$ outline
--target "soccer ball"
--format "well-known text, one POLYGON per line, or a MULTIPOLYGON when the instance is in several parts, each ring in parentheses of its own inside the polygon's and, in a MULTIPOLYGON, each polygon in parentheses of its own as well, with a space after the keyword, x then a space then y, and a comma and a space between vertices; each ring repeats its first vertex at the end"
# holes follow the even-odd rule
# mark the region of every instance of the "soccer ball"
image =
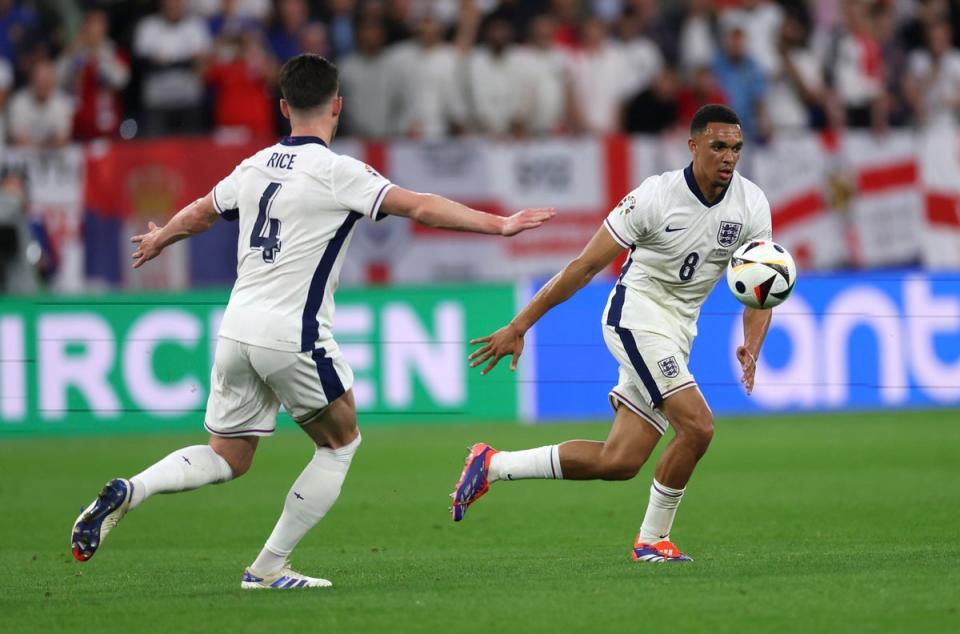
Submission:
POLYGON ((735 251, 728 265, 727 272, 727 280, 730 290, 740 302, 750 307, 767 309, 779 305, 791 294, 796 282, 796 268, 793 258, 785 248, 773 241, 754 241, 743 245, 735 251))

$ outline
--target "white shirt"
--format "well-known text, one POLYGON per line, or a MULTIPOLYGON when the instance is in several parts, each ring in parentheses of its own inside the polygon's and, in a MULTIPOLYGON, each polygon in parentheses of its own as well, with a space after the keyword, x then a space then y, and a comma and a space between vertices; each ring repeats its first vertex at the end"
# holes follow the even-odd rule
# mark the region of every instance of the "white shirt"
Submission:
POLYGON ((221 336, 254 345, 285 351, 311 351, 321 342, 331 342, 335 290, 355 222, 365 217, 377 219, 380 205, 392 184, 363 162, 334 153, 317 137, 288 137, 243 161, 235 170, 212 189, 215 209, 227 219, 240 219, 237 276, 220 329, 221 336))
POLYGON ((199 104, 203 96, 203 86, 200 76, 192 64, 195 57, 207 53, 211 47, 211 41, 206 24, 198 17, 190 16, 173 23, 159 15, 149 15, 141 20, 136 27, 133 46, 135 54, 149 59, 161 68, 148 71, 144 80, 143 97, 146 107, 179 107, 199 104))
POLYGON ((868 66, 864 47, 854 35, 846 34, 840 41, 837 48, 837 58, 834 64, 835 81, 834 82, 842 104, 847 107, 862 107, 866 106, 883 91, 882 75, 878 72, 872 72, 868 66))
MULTIPOLYGON (((786 70, 782 68, 770 82, 766 96, 766 111, 774 128, 779 130, 788 129, 806 129, 809 124, 808 110, 799 88, 786 74, 786 70)), ((790 60, 803 83, 810 89, 819 90, 823 84, 823 73, 818 60, 811 50, 804 49, 794 49, 788 52, 790 60)))
POLYGON ((525 80, 531 88, 533 95, 533 106, 523 116, 531 132, 542 134, 554 132, 560 125, 566 112, 567 88, 567 75, 569 67, 569 54, 559 46, 551 48, 523 47, 521 53, 526 69, 525 80))
POLYGON ((610 133, 618 128, 620 108, 629 88, 631 72, 621 46, 609 40, 597 51, 579 51, 573 54, 571 65, 571 77, 574 95, 577 100, 588 130, 594 133, 610 133))
POLYGON ((72 130, 73 116, 73 108, 72 101, 58 89, 43 102, 37 100, 28 86, 15 93, 11 99, 8 112, 11 135, 25 135, 34 145, 47 143, 64 135, 69 136, 72 130))
POLYGON ((479 48, 471 51, 469 61, 469 78, 470 94, 475 116, 484 131, 495 134, 505 134, 509 132, 512 124, 530 113, 535 102, 535 86, 526 80, 527 68, 523 55, 514 47, 510 47, 500 55, 494 55, 488 48, 479 48))
POLYGON ((428 139, 434 139, 446 136, 450 122, 463 123, 466 113, 464 94, 465 83, 461 61, 454 48, 447 44, 439 44, 427 49, 413 42, 403 42, 390 47, 390 65, 397 105, 396 120, 398 134, 404 136, 412 133, 428 139))
POLYGON ((659 46, 647 37, 637 37, 623 44, 623 51, 629 71, 629 75, 625 94, 633 95, 643 92, 650 86, 661 71, 664 64, 662 55, 659 46))
POLYGON ((960 51, 953 48, 944 54, 935 67, 930 52, 923 50, 914 51, 909 58, 908 72, 911 77, 920 84, 922 97, 925 106, 927 126, 954 125, 958 113, 949 105, 960 98, 960 51))
POLYGON ((389 136, 393 126, 394 110, 392 106, 391 77, 390 58, 384 53, 369 56, 358 53, 349 55, 338 64, 341 90, 345 104, 345 116, 350 134, 370 138, 381 138, 389 136))
POLYGON ((729 185, 719 199, 710 204, 706 203, 689 167, 652 176, 624 198, 605 220, 604 225, 617 242, 632 250, 604 311, 604 323, 616 327, 656 333, 668 337, 688 353, 696 332, 696 322, 701 306, 725 270, 731 256, 740 245, 753 240, 772 239, 770 205, 758 186, 735 172, 729 185))

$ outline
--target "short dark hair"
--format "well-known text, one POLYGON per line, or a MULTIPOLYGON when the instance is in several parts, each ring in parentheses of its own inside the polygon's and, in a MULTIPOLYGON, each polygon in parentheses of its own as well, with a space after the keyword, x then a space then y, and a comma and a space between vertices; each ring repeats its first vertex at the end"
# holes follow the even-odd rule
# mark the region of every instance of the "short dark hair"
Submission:
POLYGON ((300 54, 286 61, 280 70, 279 79, 280 92, 291 108, 298 110, 309 110, 327 103, 338 91, 338 72, 337 67, 323 57, 315 54, 300 54))
POLYGON ((735 111, 723 104, 707 104, 698 109, 691 120, 690 129, 691 136, 695 136, 703 132, 709 123, 723 123, 741 125, 741 122, 735 111))

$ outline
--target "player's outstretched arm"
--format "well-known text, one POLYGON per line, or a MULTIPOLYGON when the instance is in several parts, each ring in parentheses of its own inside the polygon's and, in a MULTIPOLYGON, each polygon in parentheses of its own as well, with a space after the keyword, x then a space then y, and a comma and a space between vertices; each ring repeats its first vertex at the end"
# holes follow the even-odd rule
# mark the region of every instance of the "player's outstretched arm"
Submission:
POLYGON ((510 366, 511 370, 515 370, 524 345, 524 335, 541 317, 553 307, 567 300, 589 282, 595 275, 609 266, 624 249, 603 226, 593 237, 578 257, 569 263, 537 292, 527 305, 517 314, 511 322, 490 335, 472 340, 471 344, 485 344, 469 356, 470 368, 488 362, 480 374, 485 374, 495 367, 501 358, 508 355, 512 357, 510 366))
POLYGON ((553 208, 537 208, 525 209, 509 217, 504 217, 472 209, 461 204, 438 195, 417 193, 395 186, 389 189, 379 209, 388 214, 406 217, 428 226, 452 230, 495 235, 512 236, 526 230, 538 227, 555 215, 553 208))
POLYGON ((745 386, 747 394, 750 395, 754 386, 756 367, 756 361, 759 356, 762 345, 772 319, 772 309, 758 309, 746 307, 743 314, 744 343, 736 349, 737 358, 741 365, 742 371, 741 382, 745 386))
POLYGON ((209 229, 218 219, 219 215, 214 208, 211 192, 204 197, 197 200, 183 208, 165 225, 161 227, 152 222, 148 223, 148 233, 133 236, 130 241, 138 247, 132 255, 133 263, 133 268, 138 268, 161 253, 164 248, 176 242, 209 229))

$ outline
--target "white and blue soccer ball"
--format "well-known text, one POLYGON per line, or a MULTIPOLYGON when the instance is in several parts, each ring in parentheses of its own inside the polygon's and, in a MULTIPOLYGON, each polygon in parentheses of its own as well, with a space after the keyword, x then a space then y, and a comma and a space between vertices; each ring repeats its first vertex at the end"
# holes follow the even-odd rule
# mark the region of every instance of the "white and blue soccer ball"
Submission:
POLYGON ((796 266, 791 255, 783 246, 771 241, 753 241, 743 245, 735 251, 727 267, 727 280, 730 290, 739 301, 749 307, 766 309, 775 307, 787 299, 795 286, 797 277, 796 266))

